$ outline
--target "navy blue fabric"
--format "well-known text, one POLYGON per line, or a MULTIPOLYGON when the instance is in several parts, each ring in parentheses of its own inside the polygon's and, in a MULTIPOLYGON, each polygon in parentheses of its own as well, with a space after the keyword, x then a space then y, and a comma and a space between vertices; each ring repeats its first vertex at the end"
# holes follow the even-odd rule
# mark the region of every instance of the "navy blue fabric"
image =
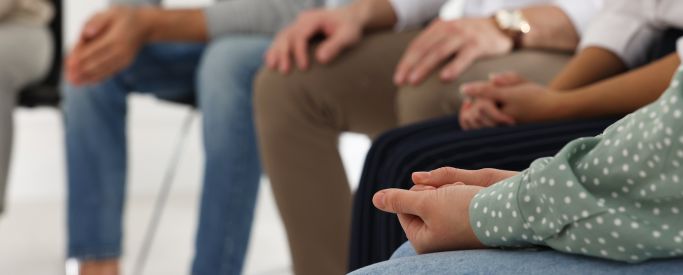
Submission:
POLYGON ((448 117, 392 130, 379 137, 374 143, 367 156, 359 187, 354 198, 349 265, 349 270, 353 270, 388 259, 392 254, 406 239, 395 215, 384 213, 374 208, 371 201, 373 194, 379 190, 387 188, 401 188, 408 189, 412 186, 411 173, 417 171, 426 171, 446 166, 468 169, 493 168, 512 170, 521 170, 527 168, 534 159, 555 155, 566 143, 576 138, 600 134, 606 128, 619 118, 607 118, 576 121, 540 123, 509 127, 494 128, 463 132, 459 125, 457 117, 448 117))

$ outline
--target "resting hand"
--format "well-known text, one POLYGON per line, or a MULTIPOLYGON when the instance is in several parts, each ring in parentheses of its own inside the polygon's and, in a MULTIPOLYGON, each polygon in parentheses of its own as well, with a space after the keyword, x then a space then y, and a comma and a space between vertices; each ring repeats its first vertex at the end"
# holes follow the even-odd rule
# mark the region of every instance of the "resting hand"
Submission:
POLYGON ((495 183, 516 175, 519 172, 495 169, 466 170, 449 167, 444 167, 428 172, 416 172, 412 174, 412 179, 414 184, 418 185, 438 187, 449 184, 461 182, 470 185, 474 185, 483 187, 487 187, 495 183))
POLYGON ((486 100, 497 103, 496 104, 501 112, 514 119, 515 122, 520 123, 546 121, 556 119, 558 115, 558 108, 562 101, 562 93, 552 91, 546 87, 532 82, 524 81, 516 85, 504 86, 496 85, 490 82, 476 82, 465 84, 461 87, 461 92, 467 97, 473 98, 477 101, 482 100, 486 100))
POLYGON ((418 84, 425 79, 428 74, 445 61, 450 61, 441 71, 440 78, 445 81, 450 81, 455 79, 477 59, 483 57, 502 55, 511 51, 513 46, 512 40, 500 31, 492 19, 486 18, 466 18, 446 21, 442 20, 436 20, 413 41, 402 57, 395 73, 394 80, 396 85, 418 84))
POLYGON ((325 40, 319 46, 315 54, 317 61, 324 64, 329 62, 335 58, 343 49, 357 42, 361 38, 363 29, 363 24, 357 19, 355 14, 348 9, 344 8, 331 10, 325 9, 318 9, 304 12, 300 14, 295 22, 277 35, 272 45, 265 55, 265 60, 266 66, 270 69, 279 71, 284 74, 288 73, 294 66, 291 58, 293 57, 300 70, 305 70, 309 67, 308 52, 308 48, 310 40, 314 35, 321 33, 326 36, 325 40))
POLYGON ((95 15, 85 25, 77 45, 67 58, 66 71, 68 80, 74 84, 80 85, 98 82, 109 77, 130 65, 145 41, 147 33, 141 14, 141 8, 117 6, 95 15))
MULTIPOLYGON (((460 125, 463 130, 474 130, 488 127, 509 126, 516 124, 514 118, 502 112, 493 100, 483 98, 473 99, 466 96, 460 109, 459 118, 460 125)), ((489 77, 489 83, 494 86, 499 87, 507 87, 521 84, 527 81, 514 72, 508 72, 507 73, 493 74, 489 77)))
POLYGON ((476 237, 469 222, 469 204, 474 195, 484 188, 479 186, 464 185, 460 183, 444 185, 437 189, 430 187, 414 188, 413 190, 389 189, 378 191, 373 198, 373 204, 381 210, 397 214, 401 225, 411 243, 419 254, 441 251, 482 248, 484 247, 476 237))

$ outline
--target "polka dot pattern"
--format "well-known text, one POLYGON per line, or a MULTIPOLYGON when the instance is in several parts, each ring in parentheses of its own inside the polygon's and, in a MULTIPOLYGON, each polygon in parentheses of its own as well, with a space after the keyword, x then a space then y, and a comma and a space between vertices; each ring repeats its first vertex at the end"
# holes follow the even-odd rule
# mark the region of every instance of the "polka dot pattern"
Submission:
POLYGON ((513 177, 495 184, 476 195, 470 206, 470 220, 479 239, 488 246, 517 247, 533 245, 545 245, 561 251, 630 262, 638 262, 653 258, 661 258, 683 256, 683 171, 683 97, 683 89, 678 86, 678 79, 683 79, 683 73, 680 68, 669 89, 655 102, 627 116, 611 126, 599 136, 574 140, 564 147, 556 156, 537 160, 526 170, 513 177))

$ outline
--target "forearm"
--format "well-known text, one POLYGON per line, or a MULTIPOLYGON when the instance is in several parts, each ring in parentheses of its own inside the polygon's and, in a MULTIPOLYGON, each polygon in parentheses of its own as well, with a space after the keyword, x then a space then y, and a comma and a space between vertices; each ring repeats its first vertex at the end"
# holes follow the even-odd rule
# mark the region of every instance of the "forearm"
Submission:
POLYGON ((531 26, 529 33, 525 34, 522 39, 522 47, 527 48, 533 48, 548 49, 566 51, 574 51, 578 45, 580 37, 574 25, 564 11, 559 7, 552 5, 545 5, 541 6, 532 6, 520 10, 531 26))
POLYGON ((206 18, 203 10, 197 9, 183 9, 171 10, 154 7, 146 7, 138 9, 138 14, 141 18, 141 21, 146 31, 147 42, 174 41, 178 41, 199 42, 208 40, 208 30, 206 22, 206 18))
POLYGON ((643 67, 576 90, 572 92, 564 93, 560 98, 564 105, 559 108, 568 118, 584 118, 626 114, 646 105, 658 98, 666 88, 680 62, 679 56, 672 54, 665 58, 643 67))
POLYGON ((384 29, 393 27, 397 21, 397 16, 391 3, 387 0, 357 0, 346 7, 351 13, 357 15, 365 30, 372 31, 370 30, 384 29))
POLYGON ((576 89, 586 86, 619 74, 627 70, 627 68, 623 61, 615 54, 605 49, 596 47, 590 47, 579 52, 555 78, 550 85, 549 88, 556 91, 564 91, 576 89))

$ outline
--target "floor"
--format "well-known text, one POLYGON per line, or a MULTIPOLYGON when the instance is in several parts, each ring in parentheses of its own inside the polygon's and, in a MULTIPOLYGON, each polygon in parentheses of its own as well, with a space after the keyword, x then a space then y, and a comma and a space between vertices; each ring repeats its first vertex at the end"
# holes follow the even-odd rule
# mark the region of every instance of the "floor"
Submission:
MULTIPOLYGON (((16 141, 10 180, 7 211, 0 219, 0 274, 24 275, 63 274, 65 233, 64 219, 65 179, 64 168, 63 131, 60 114, 54 109, 21 110, 16 111, 16 141)), ((184 119, 190 112, 186 107, 161 102, 144 96, 133 96, 130 100, 131 108, 129 121, 130 165, 128 200, 126 212, 124 274, 130 274, 134 260, 137 256, 145 227, 150 217, 155 197, 184 119)), ((192 251, 193 233, 196 225, 198 193, 201 174, 202 158, 199 135, 199 121, 195 119, 186 145, 183 150, 183 156, 163 218, 161 228, 156 237, 144 274, 188 274, 192 251)), ((268 181, 264 178, 259 196, 255 222, 244 274, 291 274, 291 265, 283 227, 275 207, 268 181)), ((349 177, 352 183, 358 182, 363 159, 369 145, 367 138, 355 135, 346 135, 341 138, 340 146, 349 177)), ((80 23, 93 11, 103 6, 103 0, 69 1, 69 41, 73 41, 80 23)), ((188 1, 176 0, 170 2, 193 5, 202 4, 207 1, 197 0, 188 1)))

